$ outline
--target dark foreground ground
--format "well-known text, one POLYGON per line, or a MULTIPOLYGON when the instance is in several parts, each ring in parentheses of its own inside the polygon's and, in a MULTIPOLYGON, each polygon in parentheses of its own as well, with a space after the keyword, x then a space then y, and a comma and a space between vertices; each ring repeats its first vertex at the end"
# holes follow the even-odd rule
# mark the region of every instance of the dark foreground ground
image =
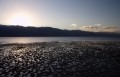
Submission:
POLYGON ((39 43, 23 44, 0 44, 0 77, 120 77, 120 41, 78 41, 74 42, 43 42, 39 43))

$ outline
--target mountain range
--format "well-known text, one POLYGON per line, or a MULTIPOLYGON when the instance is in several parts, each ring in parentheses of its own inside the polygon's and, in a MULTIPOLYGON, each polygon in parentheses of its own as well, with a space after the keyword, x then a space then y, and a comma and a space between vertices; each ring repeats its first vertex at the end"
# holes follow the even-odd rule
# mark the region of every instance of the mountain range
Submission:
POLYGON ((101 32, 91 32, 79 30, 64 30, 56 28, 48 27, 28 27, 18 26, 10 25, 12 26, 6 25, 0 25, 0 37, 66 37, 70 36, 71 37, 79 37, 77 36, 84 37, 120 37, 120 33, 101 32))

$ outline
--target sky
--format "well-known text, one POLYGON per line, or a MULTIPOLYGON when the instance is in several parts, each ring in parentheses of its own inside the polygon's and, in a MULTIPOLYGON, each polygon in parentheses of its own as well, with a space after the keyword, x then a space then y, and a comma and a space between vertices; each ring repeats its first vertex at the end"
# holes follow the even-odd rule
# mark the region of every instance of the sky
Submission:
POLYGON ((120 32, 120 0, 0 0, 0 24, 9 25, 15 25, 30 26, 41 27, 45 26, 63 29, 82 30, 86 31, 103 32, 107 31, 108 32, 120 32))

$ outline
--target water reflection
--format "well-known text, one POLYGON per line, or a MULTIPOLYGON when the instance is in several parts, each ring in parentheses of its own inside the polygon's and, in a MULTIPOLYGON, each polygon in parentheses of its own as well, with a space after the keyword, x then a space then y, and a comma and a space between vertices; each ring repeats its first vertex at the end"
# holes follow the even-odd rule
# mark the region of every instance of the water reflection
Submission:
POLYGON ((1 37, 0 40, 1 43, 30 43, 35 41, 33 37, 1 37))
POLYGON ((105 41, 108 40, 106 41, 111 40, 109 41, 113 40, 112 41, 116 40, 120 40, 119 38, 112 38, 98 37, 0 37, 0 42, 3 43, 28 43, 39 42, 43 42, 56 41, 94 41, 92 40, 99 41, 105 41))
POLYGON ((17 41, 15 42, 19 43, 29 43, 30 42, 30 38, 28 39, 29 38, 19 37, 18 38, 14 38, 14 41, 13 42, 17 41))

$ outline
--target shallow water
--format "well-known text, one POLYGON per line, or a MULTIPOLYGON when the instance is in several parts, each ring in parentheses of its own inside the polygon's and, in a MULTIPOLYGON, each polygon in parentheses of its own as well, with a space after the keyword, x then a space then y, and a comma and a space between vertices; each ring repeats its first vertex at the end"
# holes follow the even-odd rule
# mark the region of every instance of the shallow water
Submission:
POLYGON ((61 41, 59 42, 63 41, 61 42, 70 41, 112 41, 117 40, 118 42, 119 38, 115 38, 103 37, 0 37, 0 43, 28 43, 39 42, 43 42, 56 41, 61 41))

